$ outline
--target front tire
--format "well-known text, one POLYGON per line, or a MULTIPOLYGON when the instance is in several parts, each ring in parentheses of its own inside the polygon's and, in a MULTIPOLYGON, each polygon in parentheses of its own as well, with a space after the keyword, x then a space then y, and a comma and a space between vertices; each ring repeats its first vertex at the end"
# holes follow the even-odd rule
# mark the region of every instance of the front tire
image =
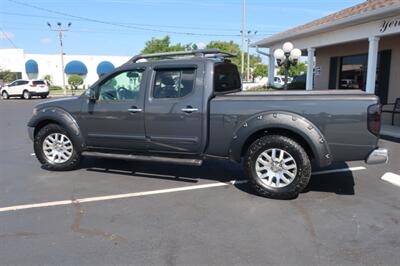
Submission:
POLYGON ((41 98, 43 99, 47 98, 47 95, 42 95, 41 98))
POLYGON ((309 182, 311 175, 311 164, 308 155, 302 146, 295 141, 287 137, 279 135, 269 135, 261 138, 252 143, 245 156, 245 171, 251 185, 257 194, 265 197, 277 199, 291 199, 297 197, 300 192, 303 191, 309 182))
POLYGON ((34 136, 34 149, 36 156, 44 168, 48 170, 59 171, 66 171, 76 169, 79 165, 81 157, 80 153, 77 149, 78 146, 74 143, 66 130, 62 127, 56 124, 49 124, 40 129, 38 133, 34 136))
POLYGON ((8 95, 7 91, 3 91, 2 96, 3 99, 9 99, 9 95, 8 95))

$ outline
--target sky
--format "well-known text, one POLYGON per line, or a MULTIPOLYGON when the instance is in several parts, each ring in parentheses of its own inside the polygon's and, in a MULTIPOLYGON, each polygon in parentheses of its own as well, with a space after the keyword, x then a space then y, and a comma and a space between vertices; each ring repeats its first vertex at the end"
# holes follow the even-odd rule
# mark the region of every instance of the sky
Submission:
MULTIPOLYGON (((54 27, 60 21, 65 28, 70 21, 71 26, 64 36, 64 49, 66 54, 113 55, 131 56, 139 53, 143 48, 146 42, 153 37, 158 38, 170 35, 172 43, 206 43, 217 40, 227 41, 232 40, 240 44, 241 40, 240 34, 242 19, 242 0, 203 0, 199 1, 179 0, 63 0, 0 0, 0 48, 22 48, 27 53, 36 53, 51 54, 58 53, 59 45, 56 32, 51 31, 46 23, 50 22, 54 27)), ((246 30, 257 31, 256 35, 253 39, 258 40, 362 2, 364 0, 246 0, 247 13, 246 30)))

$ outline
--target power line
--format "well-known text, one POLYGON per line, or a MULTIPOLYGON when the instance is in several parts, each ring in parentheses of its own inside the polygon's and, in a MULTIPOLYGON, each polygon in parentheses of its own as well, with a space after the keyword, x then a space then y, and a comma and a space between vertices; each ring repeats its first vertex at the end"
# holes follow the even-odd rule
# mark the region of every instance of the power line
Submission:
POLYGON ((9 35, 8 33, 4 31, 2 27, 0 27, 0 30, 5 38, 11 43, 13 47, 17 49, 17 47, 14 42, 13 42, 9 36, 9 35))
MULTIPOLYGON (((129 22, 115 22, 115 21, 112 23, 117 23, 131 25, 146 26, 153 27, 174 28, 184 29, 203 30, 223 31, 227 31, 237 32, 237 29, 220 28, 198 27, 181 26, 171 25, 146 24, 142 24, 129 22)), ((0 11, 0 14, 8 15, 12 16, 33 17, 37 18, 56 19, 60 19, 60 17, 58 16, 53 16, 37 15, 22 13, 0 11)), ((270 34, 274 34, 278 32, 273 32, 265 30, 265 31, 262 30, 258 32, 266 35, 270 34)), ((81 21, 81 19, 67 18, 74 21, 81 21)), ((14 23, 16 22, 12 22, 10 23, 14 23)))
MULTIPOLYGON (((237 31, 237 29, 216 28, 204 27, 198 27, 180 26, 172 25, 146 24, 127 22, 117 22, 113 21, 113 23, 117 23, 129 25, 144 26, 152 27, 173 28, 185 29, 202 30, 226 31, 237 31)), ((26 14, 22 13, 8 12, 0 11, 0 14, 15 16, 32 17, 42 18, 51 19, 58 19, 61 17, 50 16, 38 15, 26 14)), ((77 21, 81 21, 81 19, 72 19, 68 18, 68 19, 77 21)))
POLYGON ((90 18, 74 15, 67 13, 53 10, 26 3, 14 0, 7 0, 10 2, 27 7, 47 12, 64 16, 77 19, 100 24, 109 25, 127 28, 145 31, 160 32, 160 33, 173 34, 181 35, 198 36, 221 37, 236 37, 241 36, 238 34, 223 34, 203 33, 185 32, 177 31, 173 31, 163 30, 157 29, 147 28, 119 23, 90 18))

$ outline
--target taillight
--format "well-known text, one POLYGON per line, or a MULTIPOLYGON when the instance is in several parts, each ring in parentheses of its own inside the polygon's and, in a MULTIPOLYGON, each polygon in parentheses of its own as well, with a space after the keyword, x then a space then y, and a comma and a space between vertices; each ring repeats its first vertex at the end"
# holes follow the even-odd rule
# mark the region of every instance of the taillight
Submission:
POLYGON ((368 130, 373 134, 379 137, 381 125, 381 105, 379 104, 375 104, 368 107, 368 119, 367 117, 368 123, 368 130))
POLYGON ((38 86, 34 83, 33 83, 29 86, 34 87, 38 86))

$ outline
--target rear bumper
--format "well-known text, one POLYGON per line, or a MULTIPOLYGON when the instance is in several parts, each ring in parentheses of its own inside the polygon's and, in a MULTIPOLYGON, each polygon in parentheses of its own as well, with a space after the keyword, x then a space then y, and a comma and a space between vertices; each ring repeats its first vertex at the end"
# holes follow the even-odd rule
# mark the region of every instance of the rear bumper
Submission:
POLYGON ((48 90, 47 92, 30 92, 31 96, 48 96, 49 94, 48 90))
POLYGON ((376 164, 387 163, 388 161, 388 149, 378 148, 374 150, 368 155, 368 156, 365 161, 368 164, 376 164))

